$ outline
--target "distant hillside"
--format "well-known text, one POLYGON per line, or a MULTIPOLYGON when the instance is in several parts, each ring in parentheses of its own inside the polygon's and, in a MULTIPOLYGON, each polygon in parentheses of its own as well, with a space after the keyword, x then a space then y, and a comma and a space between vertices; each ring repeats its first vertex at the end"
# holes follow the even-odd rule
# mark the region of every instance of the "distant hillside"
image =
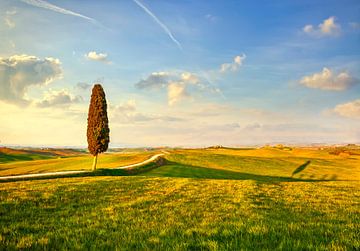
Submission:
POLYGON ((5 163, 15 161, 26 161, 33 160, 46 159, 58 157, 65 157, 77 155, 86 154, 86 152, 80 150, 70 149, 64 149, 42 148, 33 148, 17 149, 5 147, 0 147, 0 163, 5 163))

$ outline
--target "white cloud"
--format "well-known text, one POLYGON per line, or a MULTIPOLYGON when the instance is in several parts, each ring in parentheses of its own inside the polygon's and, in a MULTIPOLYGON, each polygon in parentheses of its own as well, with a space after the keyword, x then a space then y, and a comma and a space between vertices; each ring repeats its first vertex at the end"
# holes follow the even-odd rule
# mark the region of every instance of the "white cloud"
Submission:
POLYGON ((177 117, 163 115, 157 114, 145 114, 138 111, 136 101, 131 99, 124 103, 116 106, 111 106, 110 104, 110 112, 111 123, 129 124, 140 123, 150 121, 172 122, 177 121, 182 121, 182 119, 177 117))
POLYGON ((85 58, 89 60, 102 62, 106 63, 110 63, 112 62, 108 61, 108 55, 105 53, 98 53, 95 51, 90 51, 89 53, 85 54, 85 58))
POLYGON ((11 29, 15 27, 16 25, 17 24, 13 21, 12 16, 13 16, 18 12, 15 10, 9 10, 5 12, 4 21, 8 28, 11 29))
POLYGON ((323 22, 319 24, 317 28, 310 24, 306 25, 303 27, 303 31, 308 34, 318 36, 334 36, 339 35, 341 31, 341 27, 340 25, 336 23, 336 17, 332 16, 327 19, 326 18, 323 22))
POLYGON ((200 83, 200 80, 198 76, 192 73, 188 72, 184 72, 182 73, 181 74, 181 80, 186 83, 194 84, 195 85, 200 83))
POLYGON ((344 71, 337 74, 336 74, 328 68, 324 67, 322 71, 323 72, 316 73, 312 75, 306 76, 303 77, 300 81, 300 83, 310 88, 316 88, 326 90, 341 91, 347 89, 352 86, 358 83, 358 80, 350 75, 348 72, 344 71))
POLYGON ((30 101, 25 98, 27 91, 30 86, 43 86, 48 84, 62 76, 61 62, 57 59, 49 57, 50 58, 41 59, 35 56, 23 55, 14 55, 8 58, 0 58, 0 85, 1 89, 0 96, 0 100, 19 105, 27 105, 30 101))
POLYGON ((17 13, 16 9, 12 9, 14 10, 9 10, 4 13, 7 15, 13 15, 17 14, 17 13))
POLYGON ((220 72, 223 73, 230 71, 237 71, 241 65, 242 65, 244 60, 246 59, 246 55, 244 54, 240 55, 235 56, 232 63, 225 63, 220 66, 220 72))
POLYGON ((17 48, 16 47, 16 45, 13 40, 9 40, 9 46, 13 49, 17 48))
POLYGON ((166 71, 154 72, 145 78, 136 83, 135 86, 140 89, 167 89, 168 103, 171 106, 182 100, 192 98, 194 91, 201 92, 208 92, 221 95, 223 97, 221 90, 214 85, 212 80, 218 78, 220 74, 218 73, 224 73, 230 71, 237 71, 244 61, 247 55, 243 54, 234 57, 232 63, 226 63, 221 65, 220 70, 201 71, 197 73, 194 73, 186 71, 166 71))
POLYGON ((337 105, 333 110, 335 113, 341 116, 350 118, 359 119, 360 119, 360 99, 358 99, 356 100, 342 104, 337 105))
POLYGON ((16 26, 15 22, 13 21, 8 17, 4 17, 5 24, 9 27, 8 28, 12 29, 13 28, 16 26))
POLYGON ((135 84, 135 86, 141 89, 167 89, 168 103, 171 106, 175 104, 184 99, 191 97, 191 93, 194 88, 200 91, 209 91, 217 93, 220 91, 217 88, 211 87, 207 81, 201 78, 196 74, 189 72, 184 71, 182 72, 155 72, 151 74, 145 79, 142 80, 135 84))
POLYGON ((90 89, 92 85, 84 82, 80 82, 76 84, 75 88, 85 91, 90 89))
POLYGON ((340 25, 335 23, 335 17, 329 17, 329 18, 323 21, 323 23, 319 24, 319 27, 322 33, 322 34, 331 35, 337 34, 340 30, 340 25))
POLYGON ((36 102, 37 107, 43 107, 43 108, 47 107, 62 106, 67 106, 74 103, 78 103, 82 101, 84 99, 80 96, 74 96, 67 90, 64 89, 59 91, 49 90, 49 91, 45 93, 44 98, 40 101, 36 102))
POLYGON ((130 100, 129 100, 125 103, 115 106, 113 110, 118 111, 116 112, 127 113, 136 111, 136 101, 132 99, 130 100))
POLYGON ((140 80, 139 82, 135 84, 136 87, 140 89, 150 89, 166 87, 171 78, 171 76, 172 74, 168 72, 153 72, 145 79, 140 80))
POLYGON ((307 33, 315 32, 314 31, 313 25, 307 25, 303 27, 303 31, 307 33))
POLYGON ((171 106, 183 99, 190 97, 190 96, 186 89, 186 85, 183 83, 178 83, 174 82, 176 83, 170 83, 168 86, 168 104, 171 106))

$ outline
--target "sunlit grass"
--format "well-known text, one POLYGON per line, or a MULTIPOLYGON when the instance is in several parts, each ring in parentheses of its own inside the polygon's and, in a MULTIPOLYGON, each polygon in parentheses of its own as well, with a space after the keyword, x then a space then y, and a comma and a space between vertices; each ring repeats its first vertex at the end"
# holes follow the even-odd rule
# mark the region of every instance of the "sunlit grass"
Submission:
POLYGON ((36 154, 14 154, 0 153, 0 164, 13 162, 18 161, 28 161, 46 159, 50 159, 55 157, 53 156, 42 155, 36 154))
MULTIPOLYGON (((100 169, 89 177, 73 177, 0 183, 0 249, 84 249, 103 250, 109 249, 132 250, 283 250, 356 250, 360 248, 358 233, 360 226, 360 208, 359 155, 342 156, 331 154, 327 151, 303 149, 279 149, 267 148, 246 150, 228 149, 170 150, 162 166, 151 164, 130 171, 108 169, 128 161, 133 163, 145 159, 155 152, 123 153, 107 154, 100 157, 100 169)), ((81 156, 61 159, 37 160, 0 165, 0 169, 7 165, 18 172, 53 170, 53 166, 67 170, 80 170, 91 166, 92 156, 81 156)))
POLYGON ((294 170, 305 163, 310 162, 303 171, 295 175, 294 178, 304 179, 325 180, 360 180, 360 156, 356 155, 349 157, 334 156, 324 151, 300 149, 295 149, 291 151, 287 151, 276 149, 259 149, 243 150, 221 149, 210 149, 208 150, 180 150, 172 151, 171 155, 165 156, 169 161, 168 165, 159 168, 148 173, 150 175, 159 176, 167 176, 166 173, 173 177, 176 172, 181 177, 189 177, 187 176, 181 176, 181 173, 194 172, 200 171, 208 174, 215 171, 209 169, 216 169, 217 173, 222 173, 218 170, 224 170, 229 171, 228 175, 232 174, 238 177, 239 173, 266 176, 291 177, 294 170))
POLYGON ((123 177, 69 178, 44 181, 29 181, 0 184, 0 247, 15 248, 80 249, 170 249, 236 250, 243 249, 318 249, 322 250, 337 249, 356 249, 360 247, 356 233, 359 227, 359 184, 355 182, 297 182, 259 183, 255 181, 167 178, 123 177))
POLYGON ((85 150, 75 149, 31 149, 33 148, 27 149, 15 149, 4 147, 0 147, 0 164, 2 163, 6 163, 20 161, 27 161, 54 158, 72 156, 76 156, 85 154, 85 150))
MULTIPOLYGON (((62 158, 54 158, 43 160, 37 160, 22 162, 12 162, 4 164, 0 164, 0 176, 23 174, 36 173, 50 172, 72 170, 91 170, 93 158, 91 155, 81 155, 83 156, 78 156, 62 158)), ((111 168, 140 162, 147 159, 155 153, 153 152, 134 152, 128 153, 119 153, 103 154, 99 155, 98 162, 98 168, 111 168)))

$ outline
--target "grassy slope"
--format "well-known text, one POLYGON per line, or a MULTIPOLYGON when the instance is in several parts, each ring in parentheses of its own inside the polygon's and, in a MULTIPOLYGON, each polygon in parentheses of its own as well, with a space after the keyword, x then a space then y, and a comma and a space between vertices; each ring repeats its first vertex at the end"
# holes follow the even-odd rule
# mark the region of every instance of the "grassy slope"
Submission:
POLYGON ((0 186, 0 247, 15 248, 41 248, 45 246, 49 249, 104 249, 116 247, 129 250, 140 249, 200 249, 207 250, 272 249, 276 248, 291 249, 319 249, 326 250, 339 248, 354 249, 360 247, 356 233, 359 227, 359 184, 355 182, 299 182, 259 183, 253 180, 248 181, 173 178, 116 177, 71 178, 43 181, 12 182, 0 186))
POLYGON ((224 178, 237 179, 262 179, 266 181, 275 179, 281 181, 285 181, 292 176, 294 170, 308 161, 310 161, 304 170, 294 176, 294 178, 308 180, 360 180, 360 156, 342 157, 331 155, 326 152, 313 150, 297 149, 293 151, 287 151, 276 149, 236 150, 217 149, 219 150, 181 150, 173 151, 171 155, 167 156, 168 164, 159 168, 153 170, 145 174, 149 176, 182 177, 224 178))
POLYGON ((8 163, 18 161, 29 161, 34 160, 47 159, 59 157, 76 156, 80 155, 85 154, 83 151, 71 149, 15 149, 4 147, 0 147, 0 164, 4 163, 8 163))
MULTIPOLYGON (((79 156, 63 158, 55 158, 43 160, 38 160, 22 162, 13 162, 4 164, 0 164, 0 176, 23 174, 36 173, 49 172, 71 170, 90 170, 92 166, 93 159, 91 155, 86 155, 84 156, 79 156)), ((103 154, 99 155, 98 162, 98 168, 111 168, 140 162, 148 158, 154 154, 154 152, 138 152, 136 153, 119 153, 103 154)))
POLYGON ((1 153, 0 151, 0 164, 4 163, 8 163, 18 161, 27 161, 44 159, 48 159, 55 158, 52 156, 43 155, 35 154, 15 154, 1 153))
POLYGON ((12 248, 83 249, 102 249, 117 248, 130 250, 139 249, 221 250, 258 249, 285 249, 289 250, 318 249, 322 250, 337 249, 360 249, 360 243, 356 235, 360 226, 360 187, 358 174, 360 161, 357 156, 345 158, 330 155, 326 152, 306 150, 288 152, 276 149, 246 150, 218 150, 178 150, 167 156, 168 161, 166 165, 141 174, 154 177, 134 176, 126 177, 83 177, 0 183, 0 247, 12 248), (292 171, 309 159, 311 162, 303 171, 291 178, 292 171), (337 175, 335 181, 322 180, 326 173, 331 180, 333 174, 337 175))

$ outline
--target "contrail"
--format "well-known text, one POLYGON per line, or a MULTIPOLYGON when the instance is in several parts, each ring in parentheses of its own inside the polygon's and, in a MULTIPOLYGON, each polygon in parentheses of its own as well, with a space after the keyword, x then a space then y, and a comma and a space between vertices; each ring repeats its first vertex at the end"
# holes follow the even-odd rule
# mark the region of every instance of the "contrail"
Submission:
POLYGON ((95 19, 91 18, 75 12, 62 8, 47 2, 43 0, 19 0, 27 4, 37 7, 46 9, 63 14, 68 15, 70 15, 82 18, 90 21, 94 23, 98 23, 95 19))
POLYGON ((140 2, 137 0, 132 0, 141 8, 150 16, 154 19, 156 23, 160 25, 160 26, 167 34, 174 43, 182 50, 182 47, 178 40, 176 39, 166 25, 159 20, 155 15, 154 13, 153 13, 145 6, 140 2))

